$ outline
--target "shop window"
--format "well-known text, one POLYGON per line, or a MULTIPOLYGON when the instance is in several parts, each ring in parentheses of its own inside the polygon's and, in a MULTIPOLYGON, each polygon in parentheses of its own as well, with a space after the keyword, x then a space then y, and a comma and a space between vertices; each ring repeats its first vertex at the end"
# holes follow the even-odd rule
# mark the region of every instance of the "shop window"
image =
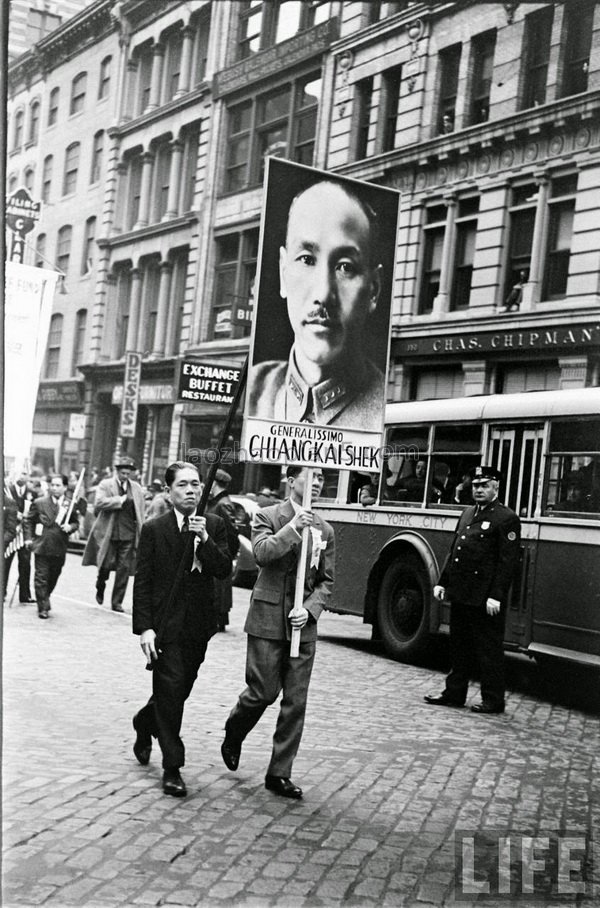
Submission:
POLYGON ((437 369, 424 368, 414 370, 412 378, 412 390, 411 399, 420 400, 457 398, 464 396, 464 379, 461 367, 449 367, 437 369))
POLYGON ((594 12, 595 4, 594 0, 580 0, 575 4, 565 4, 564 10, 566 33, 562 88, 561 96, 567 96, 583 92, 588 90, 589 65, 593 28, 594 12))
POLYGON ((44 158, 42 176, 42 201, 47 203, 50 199, 53 168, 53 155, 49 155, 44 158))
POLYGON ((560 389, 560 369, 556 360, 548 363, 539 365, 526 365, 520 366, 508 365, 498 368, 496 378, 496 392, 507 394, 533 391, 556 390, 560 389))
POLYGON ((87 310, 81 309, 76 312, 73 342, 73 351, 71 371, 72 375, 76 374, 77 366, 84 361, 85 351, 85 340, 87 320, 87 310))
POLYGON ((82 72, 75 77, 72 82, 70 110, 70 116, 81 112, 84 110, 87 81, 87 72, 82 72))
POLYGON ((48 119, 47 125, 51 126, 56 124, 58 117, 59 100, 60 94, 60 89, 57 87, 51 91, 49 98, 48 119))
POLYGON ((72 237, 72 227, 69 225, 65 225, 58 230, 57 243, 57 250, 56 261, 57 269, 65 275, 68 271, 70 258, 72 237))
POLYGON ((95 254, 95 243, 96 221, 96 217, 91 217, 86 220, 85 227, 81 268, 81 275, 87 274, 93 269, 95 254))
POLYGON ((455 127, 455 116, 458 87, 459 68, 462 48, 460 44, 456 44, 441 51, 439 55, 439 98, 438 129, 439 134, 451 133, 455 127))
POLYGON ((258 250, 258 230, 253 230, 238 234, 233 234, 217 239, 217 263, 216 267, 212 327, 212 338, 247 336, 250 332, 250 323, 248 318, 244 317, 252 305, 255 273, 258 250))
POLYGON ((77 178, 80 156, 80 143, 76 142, 68 146, 65 155, 65 160, 63 184, 63 196, 73 194, 76 190, 77 178))
POLYGON ((600 517, 600 419, 577 421, 554 422, 551 431, 547 464, 544 512, 547 516, 557 512, 562 516, 579 515, 600 517))
POLYGON ((93 141, 90 179, 90 183, 95 183, 100 181, 102 160, 103 155, 104 135, 103 131, 98 131, 94 136, 93 141))
POLYGON ((475 124, 487 121, 489 117, 490 93, 492 81, 496 36, 496 31, 491 31, 474 37, 472 42, 473 64, 473 72, 471 92, 471 102, 470 123, 475 124))
POLYGON ((45 371, 44 374, 45 379, 51 380, 57 378, 58 372, 62 339, 63 322, 63 318, 62 314, 54 314, 51 319, 49 329, 45 371))
POLYGON ((547 78, 551 44, 553 17, 553 5, 546 5, 545 7, 527 15, 525 19, 525 68, 523 84, 522 108, 531 108, 545 103, 547 78))
POLYGON ((354 117, 355 123, 355 160, 360 160, 367 157, 372 106, 373 86, 373 77, 369 77, 356 83, 355 88, 355 98, 356 108, 354 117))
POLYGON ((112 65, 112 56, 107 56, 101 61, 100 68, 98 94, 98 100, 108 97, 110 91, 110 85, 112 65))

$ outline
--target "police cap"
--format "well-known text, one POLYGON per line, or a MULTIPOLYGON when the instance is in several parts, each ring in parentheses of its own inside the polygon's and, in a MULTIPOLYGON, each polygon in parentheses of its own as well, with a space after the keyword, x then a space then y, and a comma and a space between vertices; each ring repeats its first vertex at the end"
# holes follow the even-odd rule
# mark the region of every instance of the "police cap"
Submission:
POLYGON ((473 468, 469 471, 469 475, 473 483, 486 482, 489 480, 501 481, 502 475, 500 471, 492 466, 484 465, 480 465, 473 468))
POLYGON ((116 469, 124 468, 135 469, 135 462, 131 457, 127 456, 122 456, 117 458, 115 464, 116 469))

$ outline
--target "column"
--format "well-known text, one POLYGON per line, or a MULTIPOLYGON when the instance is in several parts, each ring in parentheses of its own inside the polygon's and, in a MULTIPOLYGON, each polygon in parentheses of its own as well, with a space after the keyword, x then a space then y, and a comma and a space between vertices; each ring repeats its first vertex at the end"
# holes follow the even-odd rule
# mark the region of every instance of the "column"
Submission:
POLYGON ((183 38, 181 62, 178 85, 175 95, 176 98, 187 93, 190 89, 192 54, 193 45, 195 33, 195 29, 188 25, 183 30, 183 38))
POLYGON ((448 194, 444 199, 447 209, 447 213, 444 236, 440 274, 440 283, 438 293, 434 300, 432 314, 432 319, 443 318, 449 309, 452 274, 452 268, 455 252, 455 237, 456 231, 455 224, 457 205, 457 200, 455 194, 448 194))
POLYGON ((532 311, 541 298, 541 288, 543 276, 543 268, 548 218, 548 212, 549 178, 547 172, 541 172, 535 175, 538 188, 538 196, 535 221, 532 242, 531 259, 528 280, 524 286, 520 311, 532 311))
POLYGON ((164 221, 168 220, 177 216, 179 212, 179 197, 181 189, 183 150, 183 143, 179 140, 174 140, 171 146, 172 150, 171 155, 167 209, 162 219, 164 221))
POLYGON ((134 114, 132 110, 132 104, 135 104, 137 80, 138 61, 134 58, 130 58, 127 62, 124 78, 123 94, 121 102, 121 111, 119 119, 119 124, 121 125, 130 120, 134 114))
POLYGON ((123 232, 126 228, 124 221, 124 214, 127 196, 127 165, 122 161, 117 164, 116 170, 117 172, 117 185, 115 201, 115 206, 113 226, 113 232, 123 232))
POLYGON ((127 336, 125 350, 132 351, 136 350, 141 297, 141 282, 142 276, 139 268, 134 268, 131 273, 131 287, 127 336))
POLYGON ((157 318, 155 332, 154 343, 152 353, 155 356, 162 356, 165 352, 166 333, 169 308, 169 303, 172 268, 172 264, 168 261, 163 261, 160 265, 160 277, 157 318))
POLYGON ((156 43, 153 48, 153 57, 151 79, 149 102, 146 110, 156 109, 160 105, 161 101, 162 78, 163 62, 165 50, 163 45, 156 43))
POLYGON ((145 341, 146 337, 148 310, 147 301, 148 293, 149 267, 148 269, 147 261, 141 269, 141 285, 138 326, 135 350, 143 354, 147 353, 145 341))
POLYGON ((149 220, 150 202, 154 156, 151 152, 145 152, 142 157, 143 162, 138 219, 134 227, 134 230, 147 225, 149 220))

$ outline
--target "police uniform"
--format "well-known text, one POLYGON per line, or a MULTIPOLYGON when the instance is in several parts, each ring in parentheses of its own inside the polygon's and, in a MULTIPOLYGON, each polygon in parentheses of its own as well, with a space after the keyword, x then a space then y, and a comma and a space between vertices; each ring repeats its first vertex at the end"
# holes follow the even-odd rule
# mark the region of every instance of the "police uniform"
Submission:
POLYGON ((307 422, 380 432, 385 394, 384 374, 366 359, 362 365, 357 362, 350 373, 344 371, 313 386, 309 386, 298 372, 293 349, 288 361, 265 361, 252 370, 249 380, 249 416, 293 423, 307 422))
MULTIPOLYGON (((474 655, 480 667, 482 705, 473 709, 483 712, 502 712, 504 708, 504 656, 503 647, 505 616, 508 595, 520 554, 520 521, 516 513, 497 499, 482 506, 476 504, 465 509, 459 520, 451 547, 437 583, 445 589, 445 598, 450 601, 450 639, 452 668, 446 680, 445 690, 440 697, 425 697, 427 702, 459 706, 465 703, 474 655), (499 614, 489 615, 485 606, 489 598, 501 603, 499 614)), ((501 479, 498 471, 480 466, 471 471, 471 480, 501 479)))

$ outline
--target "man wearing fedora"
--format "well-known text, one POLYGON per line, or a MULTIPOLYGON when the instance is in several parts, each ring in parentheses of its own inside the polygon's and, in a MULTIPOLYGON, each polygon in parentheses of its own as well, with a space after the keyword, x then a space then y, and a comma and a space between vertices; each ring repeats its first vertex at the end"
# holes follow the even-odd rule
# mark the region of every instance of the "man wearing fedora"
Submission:
POLYGON ((436 599, 450 601, 450 635, 451 667, 443 693, 426 695, 424 699, 430 704, 452 707, 464 707, 474 660, 478 663, 481 679, 481 703, 471 706, 471 712, 485 714, 504 713, 505 704, 504 651, 503 647, 505 616, 511 586, 520 555, 520 520, 516 513, 497 499, 502 474, 493 467, 480 465, 472 469, 470 475, 474 505, 465 508, 459 520, 452 543, 433 594, 436 599))
POLYGON ((103 604, 106 584, 111 570, 115 571, 111 602, 113 612, 124 612, 122 605, 130 575, 135 574, 136 556, 141 528, 144 521, 145 501, 142 486, 131 477, 136 465, 130 457, 120 456, 115 464, 115 473, 113 477, 102 480, 97 487, 95 502, 96 519, 87 542, 82 561, 83 565, 96 565, 98 569, 96 585, 96 602, 103 604))

